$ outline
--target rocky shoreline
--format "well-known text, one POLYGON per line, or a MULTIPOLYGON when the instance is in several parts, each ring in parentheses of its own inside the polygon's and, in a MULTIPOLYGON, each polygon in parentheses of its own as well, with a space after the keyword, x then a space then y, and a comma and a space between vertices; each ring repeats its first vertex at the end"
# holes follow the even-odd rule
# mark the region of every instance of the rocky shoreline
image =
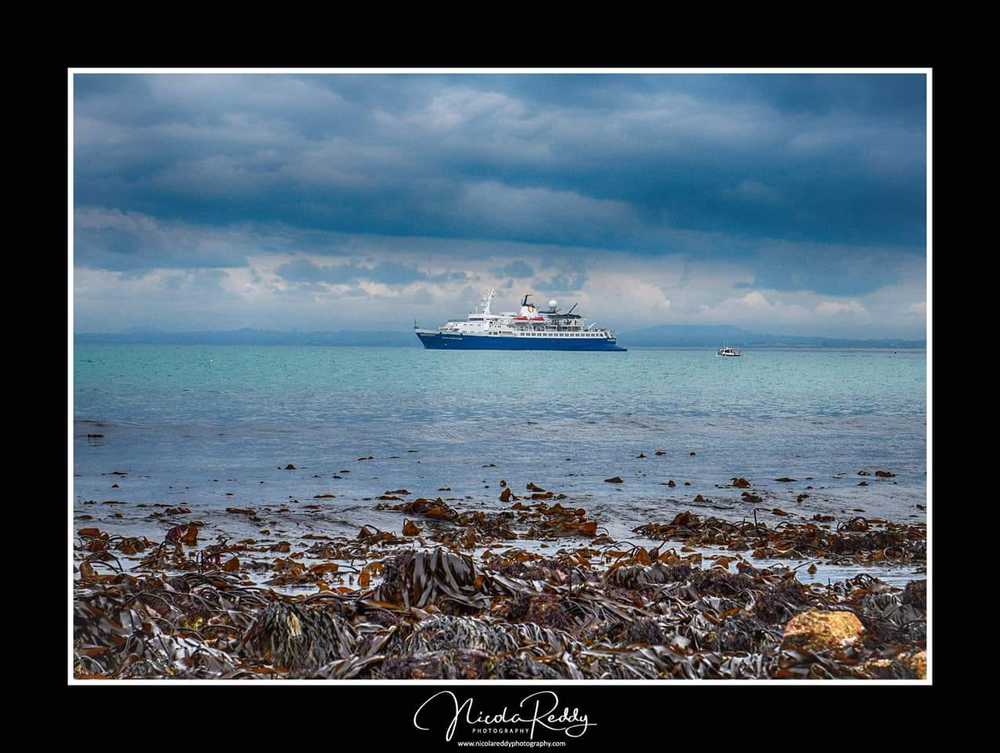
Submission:
MULTIPOLYGON (((499 511, 457 511, 442 498, 415 498, 404 488, 381 495, 375 508, 400 516, 396 531, 363 526, 354 537, 302 532, 292 540, 221 535, 206 543, 200 521, 178 522, 159 541, 142 536, 113 535, 91 524, 79 526, 74 544, 74 675, 79 679, 259 679, 282 678, 379 679, 920 679, 926 676, 926 580, 913 580, 899 588, 878 579, 879 570, 893 564, 922 565, 926 562, 926 526, 859 517, 838 521, 823 515, 804 522, 725 521, 688 511, 635 528, 636 537, 659 542, 651 547, 614 539, 583 507, 563 506, 566 496, 530 483, 518 494, 503 481, 499 511), (802 583, 796 572, 817 562, 853 563, 866 570, 837 583, 802 583)), ((253 508, 233 508, 225 515, 271 533, 253 508)), ((168 512, 183 517, 186 507, 168 512)))

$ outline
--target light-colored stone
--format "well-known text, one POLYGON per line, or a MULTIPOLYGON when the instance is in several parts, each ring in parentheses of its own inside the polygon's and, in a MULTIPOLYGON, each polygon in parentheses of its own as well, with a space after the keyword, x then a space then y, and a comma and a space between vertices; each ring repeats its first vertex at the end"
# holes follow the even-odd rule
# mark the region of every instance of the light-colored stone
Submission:
POLYGON ((882 658, 878 659, 870 659, 862 663, 859 668, 861 672, 864 676, 872 677, 878 679, 891 679, 891 673, 894 662, 891 659, 882 658))
POLYGON ((925 651, 919 651, 908 654, 904 653, 900 654, 896 659, 906 666, 920 679, 926 679, 926 674, 927 668, 925 651))
POLYGON ((862 633, 865 629, 855 613, 844 611, 826 611, 811 609, 794 616, 785 626, 782 648, 789 649, 816 651, 839 649, 852 644, 862 633))
POLYGON ((894 659, 886 658, 870 659, 862 663, 859 668, 862 674, 878 679, 896 679, 914 677, 921 679, 926 679, 926 651, 914 651, 899 653, 894 659), (904 668, 909 674, 900 672, 904 668))

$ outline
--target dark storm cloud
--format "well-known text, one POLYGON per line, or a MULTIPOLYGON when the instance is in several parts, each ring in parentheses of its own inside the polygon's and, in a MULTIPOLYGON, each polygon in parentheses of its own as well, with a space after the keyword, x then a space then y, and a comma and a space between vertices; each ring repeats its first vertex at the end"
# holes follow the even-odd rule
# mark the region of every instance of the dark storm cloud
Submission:
POLYGON ((572 273, 563 273, 544 280, 540 280, 538 284, 539 288, 554 292, 573 292, 581 290, 587 282, 587 277, 585 273, 579 272, 572 273))
POLYGON ((852 296, 866 294, 896 281, 902 273, 900 255, 885 250, 844 247, 822 248, 794 247, 778 244, 761 252, 752 287, 783 291, 814 290, 836 296, 852 296), (808 255, 808 264, 798 263, 802 254, 808 255))
POLYGON ((277 274, 287 281, 301 283, 321 283, 341 285, 352 285, 362 281, 368 281, 392 285, 405 285, 419 281, 434 282, 463 282, 467 276, 460 272, 449 272, 437 274, 429 274, 409 265, 390 261, 378 262, 369 267, 352 262, 335 265, 319 265, 306 259, 294 259, 276 268, 277 274))
POLYGON ((522 260, 516 260, 493 270, 494 274, 501 277, 522 278, 529 278, 533 276, 535 272, 532 266, 522 260))
POLYGON ((127 273, 135 273, 154 268, 190 268, 195 269, 237 267, 247 265, 246 250, 239 234, 225 228, 197 228, 160 222, 148 216, 114 210, 82 209, 75 213, 75 254, 78 265, 107 269, 127 273))
MULTIPOLYGON (((628 252, 653 258, 668 254, 746 261, 761 282, 782 290, 791 285, 833 294, 869 290, 892 281, 892 265, 838 269, 852 280, 831 279, 823 248, 882 248, 886 254, 920 255, 925 243, 924 77, 899 75, 762 76, 197 76, 78 75, 75 79, 75 198, 81 210, 149 220, 158 228, 182 223, 190 236, 179 240, 141 228, 77 226, 77 264, 117 269, 165 266, 207 267, 245 264, 246 255, 271 250, 340 253, 333 245, 304 246, 310 234, 378 235, 522 243, 628 252), (286 228, 267 249, 224 242, 227 228, 286 228), (779 269, 767 260, 767 248, 788 244, 779 269)), ((388 284, 405 284, 420 273, 385 257, 366 270, 388 284)), ((357 275, 362 271, 330 266, 313 275, 357 275)), ((286 265, 288 274, 308 274, 300 261, 286 265)), ((566 291, 586 280, 566 278, 566 291)))

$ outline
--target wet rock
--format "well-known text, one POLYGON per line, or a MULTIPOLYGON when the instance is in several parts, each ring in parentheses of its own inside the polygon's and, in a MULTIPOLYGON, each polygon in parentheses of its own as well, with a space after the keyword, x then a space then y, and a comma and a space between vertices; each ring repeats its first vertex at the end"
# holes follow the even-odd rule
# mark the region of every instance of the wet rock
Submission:
POLYGON ((926 679, 927 668, 926 651, 922 650, 911 653, 903 653, 898 656, 897 660, 913 673, 916 679, 926 679))
POLYGON ((129 555, 144 551, 148 547, 153 544, 143 537, 141 538, 132 537, 121 539, 116 548, 124 554, 129 555))
POLYGON ((889 471, 883 470, 876 470, 874 475, 879 478, 890 478, 895 477, 896 474, 889 471))
POLYGON ((616 587, 630 589, 636 589, 659 584, 680 582, 689 578, 693 571, 691 567, 685 564, 666 565, 658 561, 649 566, 637 565, 616 568, 605 575, 605 582, 616 587))
POLYGON ((701 520, 697 514, 686 511, 677 514, 670 524, 673 527, 683 527, 696 526, 700 524, 701 520))
POLYGON ((581 508, 576 509, 563 507, 558 502, 550 507, 543 502, 529 508, 523 506, 519 507, 520 503, 516 503, 514 507, 525 511, 531 510, 527 517, 534 519, 527 533, 528 538, 548 539, 564 536, 584 536, 591 537, 596 536, 596 521, 587 519, 585 510, 581 508))
POLYGON ((165 537, 165 541, 169 543, 180 544, 185 544, 189 546, 193 546, 197 544, 198 526, 191 524, 184 524, 173 527, 169 530, 165 537))
POLYGON ((926 592, 927 580, 915 580, 907 583, 901 598, 902 603, 912 605, 918 609, 925 611, 927 607, 926 592))
POLYGON ((870 525, 867 520, 861 517, 856 517, 845 523, 841 526, 839 530, 850 532, 865 532, 870 530, 870 525))
POLYGON ((888 658, 875 658, 867 660, 860 665, 859 669, 862 675, 876 679, 895 679, 897 676, 894 670, 898 667, 898 662, 888 658))
POLYGON ((780 477, 775 479, 775 481, 785 483, 791 482, 795 482, 797 480, 796 479, 788 477, 780 477))
POLYGON ((416 536, 421 533, 422 529, 410 520, 404 520, 402 531, 404 536, 416 536))
POLYGON ((515 497, 509 487, 504 487, 503 490, 499 496, 500 501, 505 503, 510 502, 510 500, 515 497))
POLYGON ((458 517, 458 512, 448 505, 440 497, 433 500, 423 498, 419 498, 412 501, 398 505, 391 505, 387 508, 412 514, 440 520, 453 520, 458 517))
POLYGON ((735 477, 731 479, 732 486, 739 488, 748 488, 752 485, 750 483, 747 479, 740 477, 735 477))
POLYGON ((615 476, 610 478, 605 479, 605 483, 612 483, 619 484, 623 483, 623 479, 619 476, 615 476))
POLYGON ((532 482, 529 482, 526 487, 528 491, 537 492, 545 492, 545 489, 537 485, 532 482))
POLYGON ((785 626, 781 648, 788 650, 803 650, 812 652, 841 649, 854 643, 864 631, 864 627, 854 612, 842 611, 825 611, 814 609, 809 609, 794 616, 785 626))
POLYGON ((296 470, 296 466, 290 463, 285 466, 284 470, 296 470))

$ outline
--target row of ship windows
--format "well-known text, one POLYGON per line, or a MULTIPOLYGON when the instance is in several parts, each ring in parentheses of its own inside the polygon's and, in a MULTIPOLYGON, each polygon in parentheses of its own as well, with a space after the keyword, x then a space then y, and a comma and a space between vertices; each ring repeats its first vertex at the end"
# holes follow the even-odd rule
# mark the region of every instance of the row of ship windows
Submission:
MULTIPOLYGON (((601 337, 601 333, 581 333, 577 334, 563 333, 521 333, 520 336, 545 337, 601 337)), ((491 335, 502 335, 505 333, 497 332, 492 332, 491 335)))

